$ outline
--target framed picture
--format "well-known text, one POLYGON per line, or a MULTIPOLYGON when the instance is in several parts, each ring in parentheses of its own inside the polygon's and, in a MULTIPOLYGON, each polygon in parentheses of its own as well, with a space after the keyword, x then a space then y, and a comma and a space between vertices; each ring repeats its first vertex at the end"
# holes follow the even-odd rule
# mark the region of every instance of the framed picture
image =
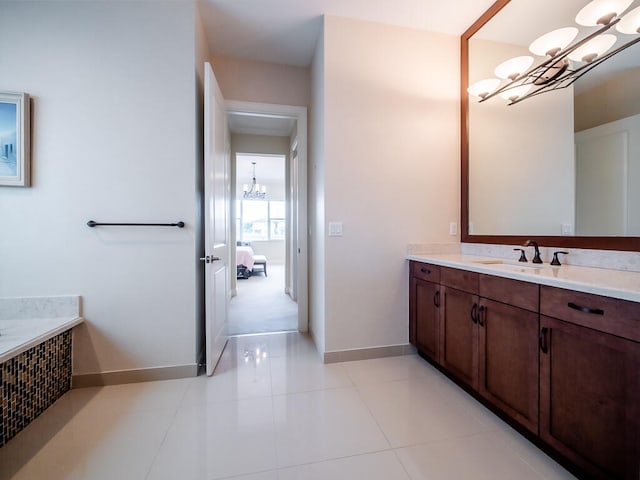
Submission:
POLYGON ((25 93, 18 93, 0 92, 0 186, 20 186, 24 187, 30 185, 30 111, 29 96, 25 93))

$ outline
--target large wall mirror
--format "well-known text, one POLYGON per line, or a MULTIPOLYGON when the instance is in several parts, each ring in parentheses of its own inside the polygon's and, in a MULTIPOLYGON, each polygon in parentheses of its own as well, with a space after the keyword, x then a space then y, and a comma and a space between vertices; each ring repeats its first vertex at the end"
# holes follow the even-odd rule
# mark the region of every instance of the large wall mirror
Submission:
MULTIPOLYGON (((544 245, 603 249, 640 250, 640 87, 640 42, 615 55, 584 75, 569 87, 534 96, 512 105, 498 96, 482 102, 466 93, 469 84, 494 75, 495 66, 508 59, 521 55, 530 55, 529 44, 543 34, 561 27, 576 26, 575 16, 589 1, 585 0, 498 0, 461 38, 461 97, 462 131, 461 170, 462 175, 461 228, 463 242, 513 244, 532 238, 544 245)), ((579 26, 578 40, 599 28, 579 26)), ((616 46, 635 38, 614 30, 619 40, 616 46)), ((626 12, 640 6, 640 0, 635 0, 626 12)))

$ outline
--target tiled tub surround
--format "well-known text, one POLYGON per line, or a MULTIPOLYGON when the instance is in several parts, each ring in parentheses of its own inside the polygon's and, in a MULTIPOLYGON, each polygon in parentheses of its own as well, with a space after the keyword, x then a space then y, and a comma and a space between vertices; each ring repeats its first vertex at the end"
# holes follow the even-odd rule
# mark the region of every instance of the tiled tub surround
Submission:
POLYGON ((71 345, 72 341, 71 328, 84 320, 80 316, 80 297, 76 296, 58 297, 4 298, 0 300, 0 448, 67 391, 71 385, 71 345))

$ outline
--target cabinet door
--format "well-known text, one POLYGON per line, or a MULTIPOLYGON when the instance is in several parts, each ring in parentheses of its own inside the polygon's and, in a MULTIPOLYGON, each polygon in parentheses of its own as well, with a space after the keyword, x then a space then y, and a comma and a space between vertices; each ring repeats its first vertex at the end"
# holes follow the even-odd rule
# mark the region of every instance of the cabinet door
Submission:
POLYGON ((477 344, 477 322, 476 318, 478 306, 478 296, 448 287, 441 287, 441 346, 440 350, 442 366, 457 378, 474 388, 477 388, 477 344))
POLYGON ((512 306, 481 298, 478 316, 479 334, 479 392, 494 405, 534 433, 538 432, 538 314, 512 306))
POLYGON ((541 315, 540 348, 540 434, 542 439, 582 468, 593 478, 616 478, 637 480, 640 476, 640 344, 632 341, 547 317, 541 315))
POLYGON ((416 279, 414 283, 416 303, 415 309, 416 327, 416 346, 421 352, 437 362, 439 361, 439 335, 440 329, 439 308, 440 298, 439 285, 432 283, 416 279))

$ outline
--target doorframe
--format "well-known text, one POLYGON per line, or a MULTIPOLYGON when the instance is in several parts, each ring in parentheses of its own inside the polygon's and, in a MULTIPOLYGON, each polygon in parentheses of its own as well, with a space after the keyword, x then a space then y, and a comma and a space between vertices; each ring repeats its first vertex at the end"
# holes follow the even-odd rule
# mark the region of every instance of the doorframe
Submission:
POLYGON ((296 120, 297 128, 296 140, 298 152, 298 163, 296 187, 297 198, 290 201, 297 203, 297 212, 298 218, 296 231, 298 252, 297 259, 297 276, 296 280, 297 290, 298 320, 298 331, 303 332, 309 332, 308 265, 309 258, 308 251, 308 203, 307 180, 308 173, 307 150, 307 107, 229 100, 225 100, 225 114, 238 113, 291 118, 296 120))

